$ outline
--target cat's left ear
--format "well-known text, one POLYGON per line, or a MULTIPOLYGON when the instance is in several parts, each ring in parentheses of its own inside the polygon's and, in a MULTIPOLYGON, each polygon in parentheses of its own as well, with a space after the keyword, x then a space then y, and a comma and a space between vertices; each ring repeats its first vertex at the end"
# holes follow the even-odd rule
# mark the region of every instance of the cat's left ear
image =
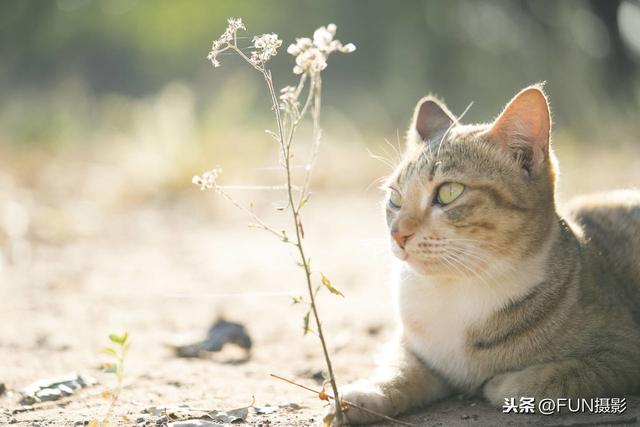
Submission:
POLYGON ((548 102, 541 85, 535 85, 524 89, 513 98, 494 122, 486 135, 505 150, 509 151, 513 156, 529 174, 536 174, 549 159, 549 145, 551 125, 551 120, 548 102))
POLYGON ((427 96, 419 101, 415 109, 411 130, 415 131, 419 136, 421 141, 426 142, 442 136, 454 123, 455 119, 453 115, 443 103, 433 96, 427 96))

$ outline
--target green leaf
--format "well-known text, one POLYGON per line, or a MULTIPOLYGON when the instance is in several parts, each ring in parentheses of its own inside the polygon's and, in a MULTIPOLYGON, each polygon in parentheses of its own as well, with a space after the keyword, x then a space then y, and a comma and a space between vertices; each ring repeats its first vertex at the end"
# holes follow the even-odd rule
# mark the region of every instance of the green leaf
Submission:
POLYGON ((332 285, 330 281, 325 275, 321 273, 322 280, 322 284, 333 294, 338 295, 344 297, 344 294, 332 285))
POLYGON ((117 353, 115 349, 108 347, 100 350, 100 353, 102 353, 115 357, 117 357, 117 353))
POLYGON ((302 296, 292 296, 292 304, 299 304, 304 302, 304 300, 302 296))
POLYGON ((303 208, 309 200, 309 199, 311 195, 309 192, 301 201, 300 204, 299 209, 303 208))
POLYGON ((128 336, 128 332, 124 332, 122 335, 112 334, 109 335, 109 339, 116 344, 122 346, 127 342, 128 336))
POLYGON ((303 321, 303 325, 304 335, 311 331, 309 327, 309 321, 311 312, 309 310, 304 317, 303 321))

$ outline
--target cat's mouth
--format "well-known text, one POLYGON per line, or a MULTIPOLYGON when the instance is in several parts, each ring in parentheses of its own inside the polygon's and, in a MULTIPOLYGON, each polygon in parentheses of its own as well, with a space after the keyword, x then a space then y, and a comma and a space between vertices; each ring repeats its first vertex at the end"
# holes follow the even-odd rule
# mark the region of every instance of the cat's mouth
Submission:
POLYGON ((486 255, 476 252, 472 253, 475 258, 470 259, 466 256, 470 249, 464 249, 459 246, 445 244, 441 239, 426 240, 419 242, 410 242, 407 246, 401 247, 391 238, 391 249, 394 256, 405 263, 418 273, 425 275, 465 276, 477 273, 476 268, 485 268, 486 255))

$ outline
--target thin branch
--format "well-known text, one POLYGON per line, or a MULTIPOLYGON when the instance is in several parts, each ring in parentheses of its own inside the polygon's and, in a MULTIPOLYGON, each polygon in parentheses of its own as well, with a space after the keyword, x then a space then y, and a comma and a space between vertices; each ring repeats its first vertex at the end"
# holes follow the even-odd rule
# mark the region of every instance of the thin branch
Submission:
MULTIPOLYGON (((318 337, 319 337, 336 403, 335 408, 337 422, 340 426, 343 421, 343 416, 342 409, 340 405, 339 395, 331 360, 325 338, 323 332, 314 294, 310 266, 304 250, 302 242, 303 236, 302 226, 299 214, 300 205, 295 204, 292 178, 291 159, 291 144, 295 127, 293 127, 287 144, 284 143, 284 133, 279 108, 277 108, 277 99, 273 85, 271 74, 268 70, 264 70, 263 75, 266 81, 273 104, 284 155, 284 164, 285 168, 288 199, 291 213, 295 228, 296 240, 295 242, 305 274, 312 312, 316 323, 318 337)), ((319 98, 319 92, 315 92, 314 115, 314 135, 317 135, 320 105, 319 98)), ((320 85, 315 85, 315 90, 319 91, 320 85)))
POLYGON ((321 107, 321 99, 320 95, 321 91, 321 78, 319 74, 316 77, 312 78, 312 88, 314 92, 314 106, 312 111, 313 125, 313 139, 310 158, 303 183, 299 201, 298 202, 298 209, 300 209, 307 198, 312 174, 318 155, 320 145, 321 133, 319 120, 321 107))
POLYGON ((288 243, 294 243, 289 241, 288 237, 282 232, 278 231, 272 227, 267 224, 250 209, 244 206, 238 202, 230 195, 226 192, 220 187, 216 185, 214 188, 216 192, 224 197, 237 208, 242 211, 246 213, 256 222, 255 226, 271 233, 277 237, 282 241, 288 243))
MULTIPOLYGON (((413 427, 418 425, 398 420, 383 414, 364 407, 349 401, 342 399, 339 401, 348 405, 363 411, 379 417, 393 423, 400 425, 413 427)), ((289 379, 280 376, 272 373, 271 372, 270 376, 283 381, 319 395, 321 391, 318 391, 289 379)), ((335 398, 329 394, 326 395, 331 399, 335 398)))

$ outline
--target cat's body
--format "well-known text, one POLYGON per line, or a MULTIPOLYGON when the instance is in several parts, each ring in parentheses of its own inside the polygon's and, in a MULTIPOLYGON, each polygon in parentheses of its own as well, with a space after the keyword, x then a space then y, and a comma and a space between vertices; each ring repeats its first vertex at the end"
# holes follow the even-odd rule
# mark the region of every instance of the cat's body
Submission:
MULTIPOLYGON (((386 218, 391 232, 393 253, 399 258, 394 281, 399 333, 394 352, 371 379, 345 387, 342 398, 386 415, 394 415, 455 393, 479 393, 498 406, 507 398, 533 397, 538 398, 619 397, 640 390, 640 192, 625 191, 578 200, 563 219, 555 210, 555 162, 549 146, 550 119, 545 95, 537 85, 518 94, 496 121, 489 125, 463 126, 438 102, 430 97, 419 103, 408 138, 406 158, 388 182, 391 189, 386 218)), ((346 413, 351 422, 364 422, 377 419, 372 414, 352 408, 346 413)))

